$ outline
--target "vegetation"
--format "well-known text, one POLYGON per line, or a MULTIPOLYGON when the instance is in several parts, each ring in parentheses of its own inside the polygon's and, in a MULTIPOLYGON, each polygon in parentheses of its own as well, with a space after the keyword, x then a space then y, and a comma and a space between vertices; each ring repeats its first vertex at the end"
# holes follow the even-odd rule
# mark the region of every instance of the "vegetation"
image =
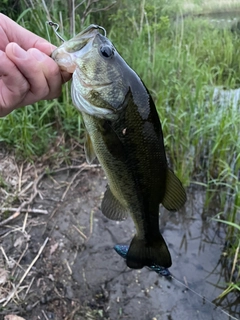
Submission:
MULTIPOLYGON (((166 147, 169 160, 176 173, 187 187, 190 183, 205 186, 210 197, 218 191, 221 204, 218 216, 228 221, 228 235, 231 246, 229 253, 237 270, 234 285, 230 282, 228 291, 240 288, 239 264, 240 258, 239 250, 240 232, 239 228, 240 198, 240 100, 236 105, 231 98, 227 104, 216 98, 216 86, 227 90, 240 88, 240 35, 229 28, 217 28, 207 19, 197 19, 190 16, 182 19, 182 12, 191 12, 178 1, 172 1, 170 5, 163 1, 125 1, 110 2, 106 0, 98 1, 84 1, 73 10, 74 1, 62 2, 55 0, 48 3, 38 0, 28 2, 21 0, 22 12, 16 20, 22 25, 59 46, 59 41, 44 21, 51 20, 60 24, 59 31, 64 38, 68 39, 90 23, 102 24, 107 30, 108 35, 127 62, 136 70, 148 87, 155 101, 163 127, 166 147)), ((52 101, 41 101, 32 106, 17 110, 0 120, 0 141, 14 148, 19 155, 33 159, 47 151, 56 141, 57 136, 64 135, 66 141, 71 138, 81 141, 83 129, 80 114, 72 107, 69 84, 66 84, 60 99, 52 101)), ((193 6, 199 5, 200 1, 192 1, 193 6)), ((207 1, 200 8, 207 8, 207 1)))

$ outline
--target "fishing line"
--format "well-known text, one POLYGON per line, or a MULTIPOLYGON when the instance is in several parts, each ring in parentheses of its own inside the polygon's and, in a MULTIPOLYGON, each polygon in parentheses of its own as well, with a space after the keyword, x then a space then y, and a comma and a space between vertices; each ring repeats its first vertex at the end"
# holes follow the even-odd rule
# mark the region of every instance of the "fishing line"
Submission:
MULTIPOLYGON (((163 276, 169 280, 172 279, 184 286, 187 289, 201 298, 205 301, 209 303, 217 309, 232 319, 236 320, 240 320, 235 317, 231 315, 226 311, 212 302, 212 301, 192 289, 187 285, 175 277, 168 269, 155 264, 151 264, 153 265, 147 267, 150 271, 154 271, 159 275, 163 276)), ((129 247, 128 245, 115 245, 114 248, 115 251, 122 257, 126 260, 129 247)))
POLYGON ((64 38, 56 31, 59 29, 59 24, 55 23, 51 21, 47 21, 46 23, 50 26, 53 27, 54 32, 59 39, 64 42, 65 42, 64 38))
POLYGON ((187 289, 201 298, 205 301, 209 303, 217 309, 223 313, 228 316, 232 319, 236 320, 240 320, 237 318, 236 318, 228 313, 228 312, 223 309, 215 304, 210 300, 204 296, 197 292, 181 281, 174 276, 170 273, 170 275, 165 277, 169 278, 174 279, 174 280, 182 285, 187 289))

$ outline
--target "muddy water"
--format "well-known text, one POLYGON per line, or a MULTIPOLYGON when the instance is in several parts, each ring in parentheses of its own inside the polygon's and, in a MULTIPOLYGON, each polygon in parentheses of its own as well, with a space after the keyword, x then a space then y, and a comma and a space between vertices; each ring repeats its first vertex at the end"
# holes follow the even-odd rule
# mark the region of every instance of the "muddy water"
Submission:
MULTIPOLYGON (((130 218, 123 222, 114 222, 105 218, 99 210, 100 196, 105 189, 106 182, 100 173, 85 177, 80 186, 71 191, 70 197, 65 202, 56 216, 54 224, 57 228, 52 229, 51 238, 61 243, 61 249, 58 253, 58 259, 63 262, 67 260, 71 270, 71 277, 63 281, 68 299, 76 300, 83 306, 87 306, 95 310, 94 319, 155 319, 159 320, 214 319, 223 320, 231 318, 219 310, 223 308, 238 319, 240 318, 240 304, 239 296, 231 293, 226 300, 222 300, 218 309, 207 300, 213 301, 222 292, 230 272, 222 263, 222 254, 224 247, 225 237, 224 228, 210 219, 217 211, 204 209, 205 194, 204 190, 188 190, 188 201, 185 207, 179 213, 169 213, 161 207, 161 231, 169 246, 173 261, 173 265, 170 269, 175 278, 184 283, 199 294, 205 297, 205 299, 187 289, 184 285, 174 279, 168 280, 145 268, 141 270, 131 270, 127 268, 123 259, 113 251, 113 246, 118 243, 129 244, 134 232, 134 226, 130 218), (83 239, 72 226, 78 226, 89 239, 83 239)), ((212 206, 216 209, 217 203, 213 200, 212 206)), ((73 319, 84 319, 84 317, 77 317, 73 319)))
MULTIPOLYGON (((50 215, 29 215, 25 230, 29 235, 28 249, 21 261, 21 269, 19 267, 17 284, 23 272, 32 261, 46 237, 50 239, 43 253, 23 283, 28 288, 32 282, 31 288, 26 295, 24 290, 19 295, 25 297, 15 305, 13 300, 1 314, 8 314, 13 310, 26 319, 37 320, 53 319, 58 320, 124 319, 155 320, 208 320, 213 319, 224 320, 231 319, 219 309, 224 308, 238 320, 240 316, 240 301, 238 293, 229 294, 227 298, 221 301, 218 309, 207 300, 213 301, 223 290, 230 276, 230 269, 223 264, 222 253, 224 248, 225 236, 223 227, 210 219, 218 210, 204 209, 205 195, 204 190, 188 190, 188 200, 186 206, 179 213, 169 213, 161 207, 161 231, 168 244, 172 256, 173 264, 170 270, 176 279, 188 285, 196 294, 174 279, 170 280, 146 269, 134 270, 127 268, 123 259, 112 249, 116 243, 129 244, 134 232, 134 226, 130 218, 120 223, 111 221, 104 217, 100 210, 100 198, 105 189, 106 182, 100 169, 81 174, 72 186, 63 201, 60 201, 66 186, 75 173, 56 175, 54 179, 46 178, 40 186, 41 197, 36 200, 33 206, 48 210, 50 215)), ((16 246, 16 241, 21 235, 20 231, 3 238, 2 245, 8 257, 14 257, 16 262, 21 255, 25 245, 16 246)), ((216 198, 209 207, 217 208, 216 198)), ((23 220, 19 220, 14 224, 23 225, 23 220)))
MULTIPOLYGON (((122 258, 117 255, 112 249, 113 244, 120 243, 129 243, 131 236, 134 232, 133 224, 130 220, 118 224, 107 220, 97 211, 94 220, 94 234, 86 245, 87 252, 80 255, 73 267, 74 279, 79 283, 86 281, 85 295, 89 289, 89 296, 93 291, 100 287, 108 293, 108 313, 111 319, 183 319, 228 319, 229 317, 202 298, 190 291, 173 279, 171 281, 145 269, 138 271, 133 271, 127 268, 122 258), (93 273, 97 274, 97 281, 93 273)), ((227 280, 222 276, 221 256, 224 244, 224 232, 215 223, 207 221, 209 213, 204 211, 203 207, 204 199, 204 192, 196 191, 188 195, 189 199, 185 209, 179 213, 173 214, 162 210, 161 220, 162 232, 167 241, 172 255, 173 263, 171 271, 174 276, 181 281, 186 283, 194 290, 208 299, 212 300, 219 295, 224 287, 223 283, 227 280)))

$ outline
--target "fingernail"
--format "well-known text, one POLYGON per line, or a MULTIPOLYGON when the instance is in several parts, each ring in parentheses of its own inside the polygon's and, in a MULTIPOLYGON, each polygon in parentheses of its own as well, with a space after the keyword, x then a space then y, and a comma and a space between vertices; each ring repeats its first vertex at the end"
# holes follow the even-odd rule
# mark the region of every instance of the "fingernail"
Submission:
POLYGON ((22 59, 26 59, 27 57, 27 52, 20 47, 19 45, 15 44, 13 44, 13 53, 17 58, 22 59))
POLYGON ((33 48, 32 50, 31 48, 31 53, 34 57, 36 59, 39 61, 41 61, 45 59, 46 55, 37 49, 33 48))

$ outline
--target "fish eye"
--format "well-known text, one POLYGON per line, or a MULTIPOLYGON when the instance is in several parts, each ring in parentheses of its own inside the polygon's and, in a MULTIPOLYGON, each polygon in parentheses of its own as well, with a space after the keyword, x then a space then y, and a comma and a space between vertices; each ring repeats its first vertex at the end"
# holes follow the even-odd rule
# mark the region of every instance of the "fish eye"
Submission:
POLYGON ((108 46, 102 46, 100 49, 101 54, 106 58, 108 58, 112 57, 114 53, 114 49, 112 47, 108 46))

